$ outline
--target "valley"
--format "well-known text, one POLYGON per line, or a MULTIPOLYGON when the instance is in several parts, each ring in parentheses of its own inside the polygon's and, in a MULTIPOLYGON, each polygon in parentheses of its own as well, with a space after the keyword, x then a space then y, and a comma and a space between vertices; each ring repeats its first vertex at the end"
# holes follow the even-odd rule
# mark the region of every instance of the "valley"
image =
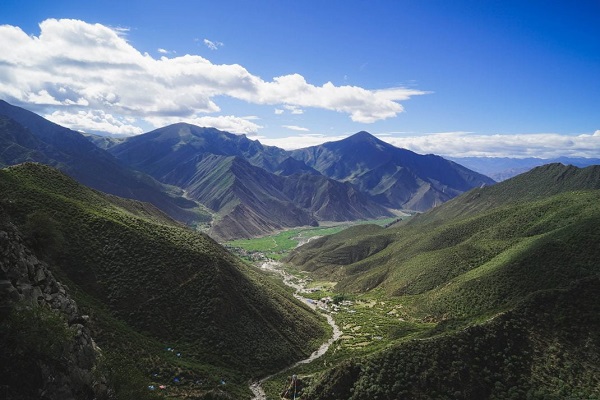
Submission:
MULTIPOLYGON (((301 283, 305 297, 330 314, 342 332, 326 354, 311 364, 296 366, 268 379, 263 385, 268 398, 276 399, 290 383, 290 376, 295 375, 300 398, 332 399, 397 398, 399 392, 410 397, 416 393, 454 393, 455 398, 562 398, 567 396, 597 398, 599 386, 597 353, 600 348, 598 305, 594 299, 600 294, 599 272, 593 260, 598 251, 598 230, 591 227, 598 218, 598 179, 581 179, 585 175, 597 176, 597 167, 582 169, 553 165, 535 170, 502 188, 490 188, 463 196, 463 205, 474 206, 472 198, 483 197, 487 203, 487 192, 505 192, 504 205, 490 211, 466 213, 460 202, 450 203, 438 210, 408 219, 384 230, 373 225, 346 227, 333 235, 320 237, 277 257, 284 262, 285 279, 301 283), (388 263, 389 253, 419 256, 417 275, 401 257, 388 263), (436 214, 454 213, 457 208, 462 209, 462 216, 453 224, 434 222, 436 214), (548 364, 546 357, 571 357, 568 364, 580 371, 575 375, 569 373, 562 364, 548 364), (563 182, 569 189, 554 185, 550 195, 544 180, 574 174, 563 182), (373 280, 371 274, 383 266, 390 277, 394 265, 400 270, 391 278, 373 280), (528 196, 536 201, 514 197, 507 190, 519 191, 523 182, 528 182, 528 196), (404 372, 406 368, 417 371, 419 378, 404 372), (410 228, 420 224, 428 224, 428 230, 410 228), (396 234, 394 241, 376 238, 396 234), (359 246, 370 246, 371 250, 355 250, 359 246), (366 278, 369 286, 355 284, 366 278), (580 191, 570 192, 575 181, 580 191), (433 263, 427 277, 428 261, 433 263), (451 270, 456 261, 460 270, 451 270), (527 221, 526 227, 514 221, 527 221), (401 246, 403 235, 409 241, 401 246), (497 353, 487 353, 493 347, 497 353)), ((248 243, 245 251, 252 252, 252 245, 248 243)), ((432 398, 447 398, 434 394, 432 398)))
POLYGON ((600 400, 600 0, 563 1, 147 1, 4 1, 0 5, 0 400, 600 400))
POLYGON ((332 331, 331 337, 325 342, 307 358, 299 361, 268 377, 262 378, 258 381, 251 384, 250 389, 255 396, 253 400, 266 400, 267 396, 262 386, 267 381, 277 375, 281 375, 294 368, 305 364, 309 364, 326 354, 332 344, 339 339, 342 333, 335 321, 326 308, 316 303, 306 296, 310 291, 306 286, 304 280, 299 280, 293 275, 285 271, 281 263, 273 261, 261 263, 260 268, 280 276, 285 285, 294 289, 294 296, 315 311, 324 312, 332 331))
POLYGON ((24 109, 0 101, 0 299, 0 339, 7 344, 0 353, 0 384, 13 399, 31 398, 45 392, 50 399, 67 390, 83 398, 132 398, 266 399, 291 398, 317 400, 344 400, 417 398, 477 400, 487 398, 527 399, 600 398, 600 352, 600 268, 600 166, 579 167, 557 163, 542 165, 498 183, 449 160, 397 148, 364 131, 341 140, 292 151, 265 146, 242 135, 180 123, 118 141, 87 136, 52 123, 24 109), (35 371, 36 382, 24 384, 25 371, 35 371), (52 348, 46 352, 40 345, 45 336, 51 337, 52 348), (69 375, 65 369, 81 371, 80 381, 69 375))
MULTIPOLYGON (((308 358, 290 365, 278 372, 250 385, 255 400, 277 399, 289 382, 291 376, 296 375, 299 382, 305 384, 313 379, 315 375, 345 360, 378 352, 398 341, 429 337, 428 332, 437 324, 430 322, 424 322, 414 316, 410 302, 385 296, 369 294, 361 295, 336 292, 334 288, 336 282, 313 280, 310 274, 270 258, 269 255, 275 255, 278 260, 288 255, 292 249, 306 243, 307 238, 314 238, 343 231, 352 225, 344 225, 327 228, 311 228, 307 230, 292 230, 254 240, 241 241, 245 247, 229 247, 232 251, 253 264, 257 268, 274 274, 293 290, 295 297, 307 304, 313 309, 326 316, 332 329, 332 336, 316 351, 308 358), (287 238, 290 243, 275 248, 265 244, 281 243, 281 238, 287 238)), ((387 225, 395 219, 388 221, 365 221, 364 224, 373 223, 387 225)), ((226 244, 230 246, 240 244, 240 240, 226 244)), ((302 391, 298 391, 296 395, 301 396, 302 391)))

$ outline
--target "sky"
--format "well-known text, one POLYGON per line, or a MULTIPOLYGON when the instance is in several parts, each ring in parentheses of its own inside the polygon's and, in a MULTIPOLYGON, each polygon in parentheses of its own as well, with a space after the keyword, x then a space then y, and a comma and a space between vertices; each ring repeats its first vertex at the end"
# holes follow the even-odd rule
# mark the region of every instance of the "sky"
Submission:
POLYGON ((0 99, 33 111, 58 124, 83 132, 122 136, 136 135, 177 122, 214 127, 287 149, 305 147, 367 131, 392 144, 424 154, 432 153, 448 156, 539 157, 600 157, 600 0, 554 1, 473 0, 271 1, 159 1, 155 0, 53 1, 3 0, 0 4, 0 99))

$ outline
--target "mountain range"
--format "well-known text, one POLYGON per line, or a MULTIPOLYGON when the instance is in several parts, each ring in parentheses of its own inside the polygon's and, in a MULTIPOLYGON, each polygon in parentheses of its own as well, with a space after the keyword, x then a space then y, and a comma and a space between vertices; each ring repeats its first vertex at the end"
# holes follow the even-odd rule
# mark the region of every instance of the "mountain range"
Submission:
POLYGON ((368 133, 360 132, 346 139, 300 150, 290 151, 264 145, 245 136, 181 123, 168 126, 137 136, 118 140, 78 133, 50 122, 33 113, 2 101, 0 105, 0 141, 5 149, 0 156, 0 165, 12 165, 25 161, 37 161, 59 168, 85 185, 114 195, 150 202, 175 219, 191 225, 210 226, 209 233, 219 240, 253 237, 292 227, 314 225, 324 221, 339 222, 391 217, 398 208, 422 211, 438 205, 471 188, 494 183, 491 179, 437 156, 424 156, 386 144, 368 133))
POLYGON ((243 136, 185 124, 176 124, 124 140, 106 149, 128 166, 147 173, 162 182, 182 188, 189 197, 205 205, 218 215, 210 233, 219 238, 250 237, 289 227, 304 225, 315 225, 320 221, 349 221, 393 216, 393 209, 408 208, 421 211, 439 204, 471 188, 495 183, 490 179, 437 156, 424 156, 386 144, 364 131, 343 140, 305 149, 288 152, 275 147, 264 146, 243 136))
POLYGON ((407 209, 417 211, 423 211, 439 205, 463 192, 476 187, 494 184, 493 180, 455 163, 434 155, 420 155, 408 150, 397 148, 364 131, 337 142, 330 142, 320 145, 292 151, 292 156, 300 160, 329 178, 351 183, 363 192, 367 193, 380 204, 393 209, 407 209))
POLYGON ((202 128, 187 124, 176 124, 125 140, 107 149, 117 158, 131 167, 147 173, 162 182, 182 188, 189 197, 205 205, 218 215, 210 233, 219 238, 250 237, 293 226, 315 225, 320 221, 344 221, 392 216, 389 211, 352 186, 323 176, 300 161, 292 159, 284 150, 274 147, 264 146, 241 135, 235 135, 210 128, 202 128))
POLYGON ((6 398, 168 398, 229 399, 249 398, 248 382, 269 376, 263 387, 271 396, 280 395, 290 364, 306 357, 332 335, 328 324, 299 300, 276 278, 237 258, 213 239, 248 238, 291 227, 390 216, 400 209, 420 212, 386 227, 361 223, 333 235, 312 239, 283 258, 295 279, 303 276, 312 288, 302 295, 331 304, 332 316, 343 333, 319 361, 293 367, 301 397, 316 400, 345 400, 415 398, 448 399, 524 398, 537 399, 590 398, 600 397, 600 265, 600 167, 547 164, 497 183, 452 161, 433 155, 421 155, 394 147, 363 131, 339 141, 292 151, 267 146, 243 136, 187 124, 170 125, 135 137, 116 139, 81 134, 52 123, 28 111, 0 101, 0 357, 0 390, 6 398), (210 236, 184 225, 208 225, 210 236))
MULTIPOLYGON (((499 181, 551 160, 532 159, 456 158, 451 161, 435 155, 420 155, 405 149, 397 148, 366 132, 360 132, 342 140, 291 151, 264 145, 243 135, 235 135, 212 128, 202 128, 182 123, 164 127, 135 137, 117 139, 93 135, 84 135, 52 123, 29 111, 0 101, 0 143, 4 151, 0 154, 0 165, 13 165, 25 161, 36 161, 57 167, 84 184, 107 193, 152 203, 178 221, 206 230, 218 240, 255 237, 283 229, 329 221, 337 222, 390 217, 399 209, 423 212, 473 188, 495 184, 493 177, 499 181)), ((558 159, 562 162, 582 166, 599 163, 596 159, 558 159)))

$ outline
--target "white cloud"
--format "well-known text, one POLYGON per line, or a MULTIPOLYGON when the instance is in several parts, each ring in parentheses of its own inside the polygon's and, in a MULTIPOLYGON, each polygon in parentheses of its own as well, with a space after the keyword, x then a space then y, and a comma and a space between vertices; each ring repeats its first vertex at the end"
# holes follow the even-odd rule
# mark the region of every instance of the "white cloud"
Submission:
POLYGON ((221 42, 216 41, 212 41, 208 39, 203 39, 203 43, 211 50, 218 50, 218 48, 223 46, 223 43, 221 42))
MULTIPOLYGON (((292 107, 291 112, 301 112, 303 107, 319 108, 348 114, 352 120, 367 123, 396 116, 404 109, 398 102, 427 92, 412 89, 398 88, 370 90, 355 86, 336 86, 329 82, 321 86, 308 83, 302 75, 295 74, 276 77, 269 81, 264 80, 237 64, 214 64, 197 54, 172 57, 164 55, 157 59, 146 53, 142 53, 126 41, 123 30, 77 20, 61 19, 48 19, 40 23, 40 36, 29 35, 16 26, 0 25, 0 98, 19 105, 35 104, 47 113, 60 109, 62 113, 78 113, 83 106, 117 116, 132 116, 138 119, 164 117, 195 119, 203 114, 220 112, 221 108, 215 101, 224 96, 254 104, 292 107)), ((208 41, 218 48, 223 43, 208 41)))
POLYGON ((158 48, 157 51, 162 54, 168 54, 171 53, 167 50, 162 48, 158 48))
POLYGON ((304 112, 300 107, 292 105, 284 105, 283 107, 287 110, 291 112, 291 114, 298 115, 300 115, 304 113, 304 112))
POLYGON ((309 129, 307 128, 302 127, 294 125, 282 125, 282 127, 288 129, 298 131, 309 131, 309 129))
POLYGON ((282 109, 275 108, 274 110, 274 114, 276 115, 280 115, 284 113, 284 110, 282 109))
POLYGON ((233 116, 229 116, 206 116, 186 118, 172 117, 146 117, 145 120, 157 128, 176 123, 183 122, 203 127, 212 127, 232 133, 254 135, 262 126, 250 121, 258 119, 256 116, 239 117, 233 116))
POLYGON ((130 136, 143 133, 142 129, 136 126, 131 124, 132 119, 119 118, 100 110, 90 110, 86 111, 80 111, 76 113, 69 113, 62 111, 55 111, 51 114, 45 115, 44 118, 63 126, 67 126, 75 130, 89 133, 94 132, 108 133, 123 136, 130 136))

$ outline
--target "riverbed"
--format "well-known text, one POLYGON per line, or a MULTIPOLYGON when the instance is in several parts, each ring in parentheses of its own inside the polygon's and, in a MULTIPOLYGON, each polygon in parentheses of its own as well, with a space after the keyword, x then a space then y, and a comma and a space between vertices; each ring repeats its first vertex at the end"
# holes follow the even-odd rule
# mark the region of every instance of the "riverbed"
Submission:
MULTIPOLYGON (((326 314, 327 321, 333 330, 332 336, 307 358, 299 361, 271 375, 251 384, 250 389, 254 395, 253 400, 267 400, 266 395, 262 387, 262 383, 270 379, 276 375, 303 364, 308 364, 312 362, 325 354, 333 343, 341 337, 342 332, 330 314, 326 314)), ((306 304, 312 309, 316 311, 317 309, 315 302, 301 295, 307 292, 307 288, 300 283, 297 283, 294 276, 284 271, 281 263, 274 261, 270 261, 262 264, 261 269, 276 273, 282 277, 283 283, 295 290, 295 297, 306 304)), ((324 311, 328 310, 320 309, 324 311)))

